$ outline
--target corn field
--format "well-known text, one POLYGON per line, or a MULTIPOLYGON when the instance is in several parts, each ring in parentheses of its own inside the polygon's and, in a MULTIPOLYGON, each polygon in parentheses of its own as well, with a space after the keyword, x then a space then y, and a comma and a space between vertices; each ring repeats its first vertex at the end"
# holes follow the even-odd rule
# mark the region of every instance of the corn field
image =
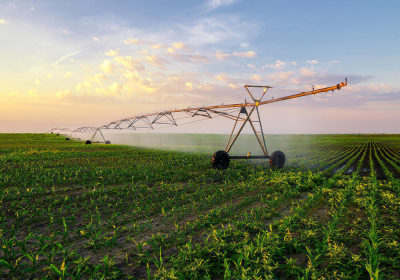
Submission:
POLYGON ((184 147, 184 141, 163 150, 118 145, 86 144, 76 141, 68 141, 55 135, 35 134, 0 134, 0 279, 351 279, 400 279, 400 180, 400 135, 305 135, 267 136, 268 145, 277 151, 285 141, 287 163, 283 169, 271 169, 266 161, 232 161, 228 170, 211 169, 210 158, 224 136, 208 135, 210 146, 203 146, 198 154, 190 152, 193 147, 184 147), (172 151, 181 145, 181 151, 172 151))

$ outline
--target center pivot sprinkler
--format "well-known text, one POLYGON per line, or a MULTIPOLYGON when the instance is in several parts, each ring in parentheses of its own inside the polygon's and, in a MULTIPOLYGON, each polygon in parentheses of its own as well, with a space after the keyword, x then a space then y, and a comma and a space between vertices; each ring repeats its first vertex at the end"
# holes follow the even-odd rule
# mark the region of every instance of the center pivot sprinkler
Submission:
POLYGON ((331 90, 338 90, 347 85, 347 77, 344 83, 338 84, 335 86, 310 91, 270 100, 266 101, 261 101, 268 89, 273 87, 266 86, 246 85, 244 86, 254 103, 246 103, 242 104, 236 119, 225 149, 216 152, 212 157, 211 163, 214 168, 221 169, 227 169, 231 160, 238 159, 259 159, 268 158, 271 167, 280 168, 284 166, 286 159, 285 154, 281 151, 276 151, 269 155, 267 151, 265 139, 258 107, 261 105, 287 100, 322 92, 327 92, 331 90), (246 124, 246 123, 250 123, 252 130, 263 153, 262 155, 253 156, 249 153, 245 156, 229 156, 229 152, 246 124), (262 98, 256 99, 250 91, 249 88, 264 88, 262 98), (242 122, 237 132, 234 137, 235 129, 239 122, 242 122), (255 118, 250 118, 256 111, 255 118), (257 123, 259 127, 259 130, 256 129, 257 123))
MULTIPOLYGON (((214 168, 220 169, 224 169, 228 168, 230 161, 237 159, 269 159, 270 167, 281 168, 285 165, 286 157, 282 151, 276 151, 269 155, 267 151, 265 138, 258 107, 263 105, 282 101, 324 92, 338 90, 347 85, 347 77, 344 82, 333 86, 310 91, 265 101, 261 101, 270 87, 271 86, 247 85, 244 86, 251 98, 253 102, 248 102, 233 104, 197 107, 190 107, 183 109, 178 109, 153 113, 130 117, 114 121, 97 128, 89 127, 78 128, 71 133, 70 137, 76 132, 90 132, 94 133, 90 140, 86 140, 86 144, 91 144, 97 134, 104 140, 96 142, 99 143, 111 144, 104 136, 101 130, 119 130, 126 129, 130 130, 153 129, 160 126, 176 126, 181 125, 173 115, 177 113, 185 113, 186 117, 179 119, 192 118, 198 118, 211 119, 215 117, 224 117, 235 121, 233 128, 228 140, 225 150, 217 151, 212 157, 211 163, 214 168), (243 156, 230 156, 229 152, 247 123, 249 123, 262 151, 262 155, 252 155, 249 153, 243 156), (257 100, 249 90, 253 88, 262 88, 264 93, 257 100), (237 132, 234 131, 237 127, 237 132)), ((49 133, 58 132, 61 128, 56 128, 49 131, 49 133)))

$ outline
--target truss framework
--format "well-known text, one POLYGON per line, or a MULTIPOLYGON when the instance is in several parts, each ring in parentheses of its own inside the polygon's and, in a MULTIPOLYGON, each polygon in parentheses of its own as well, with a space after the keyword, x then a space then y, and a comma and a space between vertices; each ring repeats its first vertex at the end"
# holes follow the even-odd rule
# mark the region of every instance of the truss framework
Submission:
MULTIPOLYGON (((154 129, 154 125, 173 126, 178 126, 177 119, 173 117, 173 113, 178 113, 183 112, 192 117, 201 117, 211 119, 218 116, 221 116, 235 121, 234 125, 225 149, 228 154, 246 124, 249 123, 264 155, 256 156, 232 156, 229 158, 262 158, 269 157, 267 150, 265 139, 258 107, 264 105, 325 92, 339 90, 347 85, 347 77, 344 82, 333 86, 305 92, 274 99, 263 101, 262 100, 267 90, 273 87, 268 86, 248 85, 243 86, 247 91, 253 102, 247 102, 234 104, 220 105, 204 107, 195 107, 154 113, 131 117, 114 121, 97 128, 91 127, 84 127, 76 129, 71 133, 80 132, 94 132, 91 141, 98 132, 106 144, 107 143, 101 130, 116 129, 154 129), (255 99, 249 88, 264 88, 263 97, 255 99), (235 132, 236 126, 239 129, 235 132), (251 118, 252 114, 256 117, 251 118)), ((53 128, 47 133, 64 132, 66 128, 53 128)))

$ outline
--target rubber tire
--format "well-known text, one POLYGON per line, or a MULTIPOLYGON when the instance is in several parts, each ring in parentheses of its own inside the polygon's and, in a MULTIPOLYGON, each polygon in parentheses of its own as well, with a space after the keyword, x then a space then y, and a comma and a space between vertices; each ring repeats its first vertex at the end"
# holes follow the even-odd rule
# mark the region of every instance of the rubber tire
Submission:
POLYGON ((110 144, 112 143, 108 140, 104 142, 106 143, 104 144, 110 144))
POLYGON ((275 167, 279 169, 284 167, 285 162, 286 158, 284 153, 281 151, 277 151, 273 152, 269 159, 269 162, 271 167, 275 167))
POLYGON ((88 140, 84 143, 87 144, 91 144, 91 142, 92 141, 88 140))
POLYGON ((212 158, 211 162, 213 167, 219 169, 224 169, 228 168, 230 161, 228 153, 223 150, 219 150, 221 151, 217 151, 212 157, 212 158))
POLYGON ((69 138, 66 138, 66 140, 69 140, 69 138))

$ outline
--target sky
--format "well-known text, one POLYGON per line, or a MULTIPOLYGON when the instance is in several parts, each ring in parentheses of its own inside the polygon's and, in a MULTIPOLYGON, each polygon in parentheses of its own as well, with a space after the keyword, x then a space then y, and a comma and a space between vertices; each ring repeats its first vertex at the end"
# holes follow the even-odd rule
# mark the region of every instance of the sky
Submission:
MULTIPOLYGON (((400 81, 399 76, 400 54, 399 17, 400 1, 342 1, 338 0, 302 1, 205 0, 201 1, 167 0, 129 1, 48 1, 0 1, 0 132, 44 132, 54 127, 100 126, 118 119, 153 112, 197 105, 226 104, 250 100, 243 86, 249 84, 272 86, 266 98, 278 97, 338 84, 348 77, 348 85, 340 90, 273 104, 260 107, 264 131, 271 134, 320 133, 399 133, 400 111, 400 81)), ((220 118, 166 130, 167 132, 214 133, 230 133, 233 123, 220 118)))

